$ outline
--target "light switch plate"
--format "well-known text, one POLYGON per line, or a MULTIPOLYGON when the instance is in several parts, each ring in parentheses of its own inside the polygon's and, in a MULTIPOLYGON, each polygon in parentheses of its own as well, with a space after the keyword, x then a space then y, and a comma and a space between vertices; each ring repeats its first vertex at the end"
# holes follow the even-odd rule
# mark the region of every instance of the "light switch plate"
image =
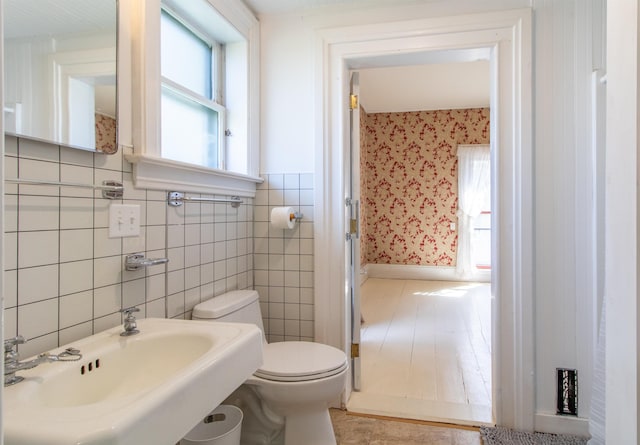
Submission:
POLYGON ((134 205, 112 204, 109 211, 109 238, 139 236, 140 232, 140 205, 134 205))

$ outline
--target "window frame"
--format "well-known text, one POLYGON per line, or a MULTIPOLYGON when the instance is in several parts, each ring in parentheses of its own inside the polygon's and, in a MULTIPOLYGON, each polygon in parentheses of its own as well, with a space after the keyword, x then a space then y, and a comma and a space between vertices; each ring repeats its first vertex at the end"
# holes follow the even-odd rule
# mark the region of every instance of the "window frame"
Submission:
MULTIPOLYGON (((217 113, 217 119, 218 130, 216 150, 216 163, 219 167, 208 167, 215 168, 225 171, 226 145, 224 134, 226 121, 226 108, 216 102, 199 95, 187 88, 161 75, 161 100, 164 94, 163 90, 169 90, 173 95, 214 111, 217 113)), ((162 149, 162 135, 161 137, 161 151, 162 149)), ((171 158, 162 158, 166 160, 171 158)))
POLYGON ((246 171, 240 172, 202 166, 161 158, 160 107, 162 82, 160 70, 160 18, 163 0, 121 0, 127 24, 123 34, 130 37, 132 44, 131 58, 132 66, 131 79, 124 79, 124 86, 130 88, 132 125, 123 127, 125 131, 130 130, 130 134, 120 134, 124 157, 133 164, 133 179, 135 187, 156 190, 173 190, 254 197, 256 185, 264 180, 258 176, 259 156, 259 22, 247 7, 240 2, 230 2, 223 0, 201 0, 211 7, 246 39, 247 50, 246 121, 246 171))
MULTIPOLYGON (((492 211, 490 209, 481 211, 480 215, 489 215, 488 222, 488 227, 476 227, 474 224, 474 238, 477 231, 490 231, 489 256, 489 264, 481 263, 478 262, 477 258, 474 258, 475 262, 475 267, 480 270, 491 270, 492 265, 491 264, 491 244, 492 226, 491 228, 492 220, 492 211)), ((472 243, 475 243, 476 240, 472 240, 472 243)))

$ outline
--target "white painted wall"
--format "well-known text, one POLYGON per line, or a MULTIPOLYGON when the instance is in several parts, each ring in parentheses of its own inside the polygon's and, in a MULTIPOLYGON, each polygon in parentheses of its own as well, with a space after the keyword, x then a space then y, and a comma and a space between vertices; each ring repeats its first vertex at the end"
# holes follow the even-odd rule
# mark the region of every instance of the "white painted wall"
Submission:
POLYGON ((640 58, 638 52, 638 23, 640 16, 638 0, 607 0, 607 92, 606 215, 606 265, 605 278, 606 322, 606 417, 606 444, 637 444, 640 437, 638 433, 638 356, 639 337, 638 324, 639 315, 638 256, 638 150, 639 108, 638 71, 640 58))
MULTIPOLYGON (((590 248, 593 228, 592 174, 590 136, 590 80, 592 68, 601 68, 600 43, 591 41, 600 35, 602 0, 495 0, 478 3, 461 0, 452 1, 389 9, 325 9, 308 14, 266 15, 259 17, 261 24, 262 76, 261 173, 313 171, 316 141, 313 124, 314 110, 319 105, 315 96, 314 61, 317 45, 313 32, 323 28, 391 21, 420 17, 444 16, 483 11, 532 7, 534 12, 534 165, 535 264, 533 277, 536 326, 536 425, 539 429, 560 430, 571 421, 555 416, 555 367, 578 368, 580 381, 580 416, 588 417, 589 411, 594 329, 593 319, 595 292, 587 279, 595 269, 595 252, 590 248)), ((566 429, 582 429, 583 425, 566 429)))
POLYGON ((535 20, 535 54, 534 89, 535 111, 534 117, 535 195, 534 201, 536 252, 535 276, 536 328, 536 363, 537 411, 536 426, 543 429, 556 420, 555 371, 556 367, 577 369, 579 381, 579 417, 589 417, 592 382, 594 319, 594 302, 597 298, 593 280, 595 262, 598 256, 592 241, 594 201, 594 157, 591 145, 591 72, 603 67, 601 47, 592 40, 601 37, 602 16, 593 16, 603 3, 598 1, 568 0, 556 1, 534 0, 535 20))
POLYGON ((314 38, 312 29, 304 19, 294 16, 266 18, 261 24, 261 138, 260 173, 277 173, 310 172, 314 170, 313 160, 314 134, 314 89, 313 85, 314 53, 314 38))

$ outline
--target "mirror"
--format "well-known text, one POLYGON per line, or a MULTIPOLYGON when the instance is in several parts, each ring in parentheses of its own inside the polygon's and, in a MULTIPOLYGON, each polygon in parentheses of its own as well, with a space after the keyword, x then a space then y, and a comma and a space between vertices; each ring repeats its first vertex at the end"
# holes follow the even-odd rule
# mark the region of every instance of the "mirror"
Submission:
POLYGON ((4 0, 4 71, 5 79, 4 116, 6 133, 72 147, 109 153, 117 152, 116 133, 116 57, 117 35, 117 0, 4 0))

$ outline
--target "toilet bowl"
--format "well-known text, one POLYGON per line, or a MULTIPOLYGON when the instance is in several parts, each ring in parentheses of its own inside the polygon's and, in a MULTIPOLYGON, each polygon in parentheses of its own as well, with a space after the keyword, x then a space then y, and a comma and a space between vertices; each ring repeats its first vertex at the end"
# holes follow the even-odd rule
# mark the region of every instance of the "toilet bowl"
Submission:
POLYGON ((254 323, 263 331, 263 366, 258 370, 244 384, 252 387, 270 411, 284 418, 284 445, 335 445, 336 441, 328 411, 329 404, 338 398, 345 387, 348 362, 344 352, 336 348, 318 343, 295 341, 271 343, 266 342, 257 291, 248 290, 231 292, 212 298, 197 305, 193 311, 193 320, 254 323))

